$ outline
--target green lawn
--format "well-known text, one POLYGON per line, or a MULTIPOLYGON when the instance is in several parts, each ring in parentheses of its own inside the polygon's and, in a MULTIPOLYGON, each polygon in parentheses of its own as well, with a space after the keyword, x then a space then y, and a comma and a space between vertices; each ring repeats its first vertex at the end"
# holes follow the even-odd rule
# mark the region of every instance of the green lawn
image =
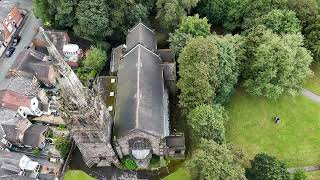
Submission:
POLYGON ((163 180, 191 180, 191 176, 188 170, 182 167, 180 168, 176 171, 168 176, 162 179, 163 180))
POLYGON ((310 180, 319 180, 320 178, 320 171, 314 171, 312 172, 308 172, 306 173, 308 177, 307 179, 310 180))
POLYGON ((311 68, 313 71, 314 72, 314 76, 306 80, 305 85, 304 83, 305 88, 319 95, 320 95, 320 63, 315 63, 313 64, 312 64, 311 68))
POLYGON ((69 170, 65 173, 64 180, 94 180, 96 179, 90 176, 84 172, 79 170, 69 170))
POLYGON ((269 154, 274 155, 280 159, 285 161, 290 167, 297 166, 302 166, 315 165, 320 163, 320 105, 309 100, 304 97, 300 96, 294 98, 290 97, 285 97, 281 98, 277 101, 273 101, 267 100, 261 97, 256 97, 250 96, 241 91, 236 92, 227 108, 229 112, 230 120, 227 124, 227 140, 242 147, 251 160, 254 157, 256 153, 265 152, 269 154), (273 116, 279 115, 282 121, 280 124, 274 124, 273 116))

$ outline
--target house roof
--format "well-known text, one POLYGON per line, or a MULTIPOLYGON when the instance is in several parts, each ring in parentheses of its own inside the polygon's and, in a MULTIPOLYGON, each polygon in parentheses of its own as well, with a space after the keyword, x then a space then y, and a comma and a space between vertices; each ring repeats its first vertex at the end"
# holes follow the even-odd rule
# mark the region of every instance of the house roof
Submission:
POLYGON ((31 96, 33 97, 37 96, 38 93, 40 89, 39 90, 39 86, 38 82, 29 77, 19 76, 11 76, 11 77, 3 79, 4 80, 0 81, 0 91, 2 90, 6 90, 6 89, 10 90, 23 94, 27 96, 31 96))
POLYGON ((25 107, 29 107, 31 102, 31 100, 26 96, 19 93, 15 92, 11 90, 3 90, 1 91, 0 92, 0 106, 3 107, 11 109, 16 111, 21 106, 25 107))
POLYGON ((116 101, 116 112, 114 125, 116 137, 126 136, 131 131, 135 129, 152 134, 153 135, 163 137, 166 133, 165 119, 164 95, 165 97, 163 74, 160 64, 160 57, 142 45, 139 44, 127 53, 124 57, 119 66, 118 75, 118 81, 116 101))
POLYGON ((48 78, 49 76, 49 72, 50 68, 53 68, 53 63, 49 61, 44 61, 46 55, 42 53, 35 50, 29 49, 25 50, 23 50, 18 56, 13 64, 10 69, 11 71, 15 70, 24 72, 30 74, 31 77, 35 76, 38 78, 48 78))
POLYGON ((14 125, 1 124, 2 127, 5 133, 6 137, 7 140, 13 143, 16 143, 18 139, 19 132, 16 126, 14 125))
POLYGON ((149 50, 154 51, 157 49, 157 43, 156 39, 155 34, 152 30, 142 23, 139 23, 131 29, 129 31, 126 40, 127 51, 129 51, 133 48, 138 44, 140 44, 144 46, 149 49, 149 50))
POLYGON ((172 148, 176 148, 185 149, 185 140, 184 136, 180 135, 182 136, 178 136, 172 135, 174 136, 168 136, 165 138, 167 147, 172 148))
POLYGON ((23 140, 23 144, 28 145, 34 147, 39 147, 43 139, 44 141, 44 137, 43 133, 47 131, 48 127, 47 126, 32 124, 25 132, 23 140))

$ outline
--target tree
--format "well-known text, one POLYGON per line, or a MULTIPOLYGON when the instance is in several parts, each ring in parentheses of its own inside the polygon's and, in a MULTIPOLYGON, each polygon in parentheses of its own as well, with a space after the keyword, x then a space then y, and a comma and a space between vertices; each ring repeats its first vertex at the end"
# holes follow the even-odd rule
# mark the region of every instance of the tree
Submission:
POLYGON ((292 180, 307 180, 307 176, 304 170, 302 169, 298 169, 297 171, 293 173, 293 175, 292 180))
POLYGON ((43 23, 48 23, 46 22, 52 23, 54 15, 53 11, 55 11, 55 7, 52 7, 52 9, 48 8, 51 7, 51 6, 49 2, 51 0, 32 0, 33 7, 33 11, 36 17, 40 19, 43 23))
POLYGON ((41 152, 39 148, 35 148, 32 150, 32 154, 37 157, 39 157, 41 154, 41 152))
POLYGON ((253 21, 251 22, 254 24, 248 25, 251 27, 259 25, 263 25, 267 28, 271 29, 273 32, 278 34, 285 33, 297 33, 301 31, 300 22, 298 18, 296 16, 294 11, 288 10, 282 10, 276 9, 271 11, 267 14, 257 18, 253 21))
POLYGON ((249 169, 246 169, 246 177, 250 180, 250 179, 255 180, 257 179, 262 180, 279 180, 290 179, 286 164, 276 159, 275 157, 267 155, 268 154, 260 153, 262 154, 257 154, 254 159, 254 160, 251 161, 251 166, 253 166, 249 169))
POLYGON ((54 143, 55 147, 60 153, 62 157, 64 157, 68 154, 70 147, 71 144, 70 143, 69 139, 66 138, 62 136, 58 136, 55 140, 54 143))
POLYGON ((186 46, 182 51, 178 59, 179 67, 179 74, 180 78, 177 85, 181 92, 179 96, 179 101, 182 106, 188 109, 192 109, 199 105, 209 103, 213 101, 215 87, 218 85, 218 77, 216 72, 219 64, 218 59, 218 48, 213 41, 212 37, 202 38, 204 37, 199 37, 188 41, 186 46))
POLYGON ((225 139, 225 131, 224 124, 228 119, 228 117, 224 110, 224 108, 220 105, 201 105, 190 111, 187 118, 188 120, 188 124, 191 126, 192 130, 192 135, 197 139, 201 139, 201 138, 213 140, 219 144, 220 144, 224 143, 225 139))
POLYGON ((143 22, 147 22, 147 21, 149 14, 148 8, 141 4, 136 4, 131 10, 130 14, 132 14, 128 17, 129 19, 130 24, 134 25, 135 24, 139 22, 139 21, 143 22))
POLYGON ((77 74, 79 77, 83 82, 87 82, 90 78, 94 78, 98 72, 100 72, 105 65, 107 58, 106 52, 103 50, 99 48, 95 47, 92 46, 89 51, 89 52, 84 61, 83 60, 79 69, 78 67, 77 74))
POLYGON ((288 0, 288 6, 291 10, 295 11, 297 16, 301 22, 303 28, 307 26, 317 17, 318 13, 318 9, 316 0, 288 0))
POLYGON ((225 20, 226 17, 229 10, 229 4, 230 0, 201 0, 198 5, 197 7, 197 11, 200 15, 208 18, 210 22, 211 23, 217 25, 217 24, 221 24, 222 25, 225 20))
POLYGON ((110 9, 104 0, 93 0, 89 1, 83 0, 79 0, 78 6, 76 10, 76 18, 77 22, 75 26, 74 25, 74 30, 77 35, 86 37, 87 38, 94 40, 103 39, 112 34, 112 28, 110 22, 109 15, 110 9))
POLYGON ((192 174, 195 179, 208 180, 223 180, 227 179, 238 180, 245 180, 244 173, 244 169, 240 166, 243 162, 243 154, 238 150, 234 154, 235 147, 230 148, 230 147, 224 144, 220 145, 212 140, 204 140, 204 139, 200 141, 199 146, 192 155, 192 157, 186 164, 187 168, 191 171, 192 174))
POLYGON ((287 0, 230 0, 229 5, 228 5, 230 9, 227 16, 224 26, 226 29, 232 31, 236 29, 245 29, 250 26, 255 19, 255 18, 260 17, 265 14, 266 14, 275 9, 287 9, 287 0))
POLYGON ((275 99, 285 93, 296 94, 300 91, 303 80, 312 74, 312 71, 308 68, 313 59, 312 58, 309 51, 303 47, 303 36, 300 34, 288 34, 280 35, 274 34, 271 30, 267 29, 263 26, 259 26, 255 28, 248 34, 246 42, 246 54, 245 69, 242 74, 244 77, 244 85, 249 93, 256 95, 262 95, 268 98, 275 99))
POLYGON ((75 10, 77 2, 77 0, 59 0, 58 3, 57 10, 55 16, 55 23, 57 27, 66 28, 72 28, 75 22, 75 10))
POLYGON ((308 49, 312 52, 313 57, 315 61, 320 62, 320 16, 318 16, 313 23, 312 22, 309 26, 308 25, 304 31, 305 37, 305 44, 308 49))
POLYGON ((199 14, 198 16, 197 14, 193 16, 189 16, 183 19, 178 29, 176 29, 174 33, 170 33, 169 39, 170 45, 170 49, 172 49, 175 54, 177 55, 179 54, 186 43, 191 37, 200 37, 198 36, 206 37, 211 34, 210 33, 210 26, 211 26, 208 22, 206 18, 199 18, 199 14))
POLYGON ((158 12, 156 17, 163 28, 167 31, 172 31, 179 25, 183 18, 187 15, 187 11, 188 11, 193 7, 195 7, 199 0, 157 0, 156 4, 158 12))
POLYGON ((226 36, 219 37, 217 36, 213 36, 215 40, 214 43, 217 45, 218 49, 218 57, 219 65, 216 72, 218 77, 218 84, 215 90, 216 94, 216 96, 213 100, 217 103, 224 104, 229 101, 232 92, 234 88, 234 85, 237 83, 239 74, 240 74, 240 68, 239 68, 242 49, 239 48, 241 47, 236 47, 238 42, 235 41, 240 41, 240 38, 228 35, 226 36), (235 53, 237 49, 239 54, 235 53), (237 59, 237 55, 238 57, 240 59, 237 59))

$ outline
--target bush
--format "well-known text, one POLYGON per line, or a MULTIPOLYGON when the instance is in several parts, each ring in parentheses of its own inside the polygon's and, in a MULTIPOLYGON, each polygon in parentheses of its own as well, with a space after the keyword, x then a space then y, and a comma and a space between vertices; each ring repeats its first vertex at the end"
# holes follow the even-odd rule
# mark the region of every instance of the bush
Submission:
POLYGON ((296 171, 293 175, 292 180, 307 180, 307 176, 304 170, 300 169, 296 171))
POLYGON ((32 154, 37 157, 39 157, 41 153, 39 148, 36 148, 32 150, 32 154))
POLYGON ((127 156, 123 158, 122 161, 122 162, 127 169, 129 170, 133 170, 137 169, 138 166, 137 165, 133 159, 128 156, 127 156))
POLYGON ((59 124, 58 128, 61 129, 66 129, 66 125, 64 124, 59 124))
POLYGON ((150 161, 150 166, 153 166, 159 163, 160 161, 160 157, 156 155, 152 155, 152 157, 150 161))
POLYGON ((68 154, 70 147, 70 143, 69 139, 66 138, 62 136, 58 136, 55 140, 54 143, 55 147, 60 153, 62 157, 64 157, 68 154))

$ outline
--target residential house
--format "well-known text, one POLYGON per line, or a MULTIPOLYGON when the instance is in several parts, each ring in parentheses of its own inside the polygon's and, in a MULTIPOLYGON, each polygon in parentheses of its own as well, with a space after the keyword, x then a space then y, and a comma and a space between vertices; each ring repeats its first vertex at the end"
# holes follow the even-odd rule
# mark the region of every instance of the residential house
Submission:
MULTIPOLYGON (((69 66, 74 69, 78 67, 79 65, 79 60, 82 58, 83 54, 82 50, 81 50, 77 44, 72 44, 70 43, 70 39, 67 32, 65 31, 45 31, 52 37, 55 44, 55 48, 56 48, 60 55, 69 66)), ((48 53, 48 50, 44 47, 48 47, 49 45, 44 37, 42 33, 39 32, 35 37, 33 41, 33 45, 35 49, 44 53, 48 53)))
POLYGON ((1 90, 0 93, 0 107, 2 107, 10 109, 18 112, 18 113, 21 117, 25 118, 29 115, 36 116, 40 116, 44 113, 40 110, 39 105, 40 103, 36 97, 33 97, 31 98, 19 93, 15 92, 11 90, 1 90))
POLYGON ((52 87, 56 85, 56 74, 53 67, 53 63, 51 61, 50 56, 45 55, 45 54, 35 50, 31 49, 26 49, 21 52, 18 56, 15 61, 12 65, 7 75, 7 77, 18 74, 21 76, 30 77, 28 78, 36 77, 40 83, 41 83, 48 87, 52 87))
POLYGON ((124 54, 119 56, 118 62, 113 64, 118 64, 117 71, 117 87, 116 102, 114 122, 114 145, 119 158, 129 155, 134 159, 140 168, 146 168, 153 154, 162 157, 166 157, 183 158, 185 149, 184 142, 184 138, 183 134, 170 134, 169 125, 169 101, 166 80, 170 80, 175 82, 175 64, 164 62, 157 52, 157 43, 154 31, 142 23, 139 23, 128 32, 126 44, 121 46, 125 48, 124 54), (166 68, 168 64, 171 68, 166 68), (166 73, 169 77, 165 77, 166 73))
POLYGON ((23 145, 26 147, 34 148, 37 147, 41 149, 43 149, 45 145, 45 134, 48 130, 48 127, 46 126, 34 124, 33 123, 30 127, 25 130, 23 138, 23 145))
POLYGON ((13 180, 20 179, 27 180, 32 179, 49 180, 57 180, 59 176, 59 170, 60 166, 49 162, 46 160, 41 158, 29 157, 27 155, 20 153, 4 151, 0 151, 0 179, 6 179, 13 180))
POLYGON ((20 25, 23 19, 23 16, 18 8, 16 4, 9 1, 3 1, 5 2, 0 2, 0 10, 1 8, 0 15, 0 45, 7 46, 12 39, 17 29, 20 25))

